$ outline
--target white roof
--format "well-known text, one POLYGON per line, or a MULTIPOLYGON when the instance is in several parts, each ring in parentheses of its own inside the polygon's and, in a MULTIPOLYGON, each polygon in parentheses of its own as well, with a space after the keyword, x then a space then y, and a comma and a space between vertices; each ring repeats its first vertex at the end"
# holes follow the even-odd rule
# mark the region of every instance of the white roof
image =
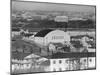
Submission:
POLYGON ((39 59, 38 62, 42 62, 47 60, 49 59, 43 57, 39 59))
POLYGON ((26 60, 22 60, 12 59, 12 62, 15 63, 31 63, 31 62, 26 60))
POLYGON ((40 56, 35 54, 31 54, 27 56, 23 59, 28 59, 35 58, 39 58, 40 56))

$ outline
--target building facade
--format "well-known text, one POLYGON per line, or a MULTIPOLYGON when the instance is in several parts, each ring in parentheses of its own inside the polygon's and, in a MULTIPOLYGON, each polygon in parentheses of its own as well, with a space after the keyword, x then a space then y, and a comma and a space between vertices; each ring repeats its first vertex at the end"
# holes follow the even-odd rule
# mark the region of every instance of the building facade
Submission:
POLYGON ((70 36, 65 32, 61 30, 57 30, 45 29, 46 30, 42 30, 35 35, 34 37, 34 41, 38 44, 46 46, 50 43, 62 43, 63 44, 67 42, 70 42, 70 36))

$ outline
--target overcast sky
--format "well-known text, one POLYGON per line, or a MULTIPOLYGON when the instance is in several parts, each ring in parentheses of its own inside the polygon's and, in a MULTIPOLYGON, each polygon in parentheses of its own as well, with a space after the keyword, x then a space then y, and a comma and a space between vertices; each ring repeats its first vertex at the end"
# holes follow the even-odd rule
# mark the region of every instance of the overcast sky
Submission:
POLYGON ((12 1, 12 10, 38 10, 51 11, 71 11, 75 12, 73 11, 80 12, 93 12, 94 14, 95 10, 95 7, 93 6, 86 6, 80 5, 82 6, 78 5, 74 5, 62 4, 46 3, 42 3, 32 2, 26 2, 16 1, 12 1))

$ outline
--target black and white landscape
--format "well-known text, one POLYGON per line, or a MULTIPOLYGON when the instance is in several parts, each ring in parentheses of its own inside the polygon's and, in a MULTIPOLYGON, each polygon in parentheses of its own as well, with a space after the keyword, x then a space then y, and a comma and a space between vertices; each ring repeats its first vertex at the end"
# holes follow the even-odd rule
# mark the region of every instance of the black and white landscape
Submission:
POLYGON ((11 74, 22 74, 27 73, 25 74, 33 73, 56 72, 60 71, 60 72, 64 71, 83 70, 87 70, 96 69, 96 22, 96 18, 95 20, 96 14, 96 8, 95 6, 83 5, 62 4, 53 3, 49 3, 26 1, 22 1, 12 0, 11 5, 11 39, 11 74))

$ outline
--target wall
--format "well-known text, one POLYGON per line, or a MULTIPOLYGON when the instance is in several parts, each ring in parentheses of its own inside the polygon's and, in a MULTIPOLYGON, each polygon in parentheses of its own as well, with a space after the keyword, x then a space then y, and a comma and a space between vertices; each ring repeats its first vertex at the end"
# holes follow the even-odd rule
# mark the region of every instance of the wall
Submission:
POLYGON ((62 71, 70 69, 67 67, 69 67, 69 63, 65 61, 69 59, 70 58, 64 58, 62 59, 50 59, 50 70, 53 71, 62 71), (61 60, 61 64, 60 62, 61 60), (55 63, 54 64, 54 62, 55 62, 55 63))
POLYGON ((54 30, 56 31, 53 31, 46 35, 45 39, 45 43, 47 43, 47 44, 51 42, 56 43, 64 43, 66 41, 70 41, 70 37, 67 33, 66 35, 66 32, 58 30, 54 30))

